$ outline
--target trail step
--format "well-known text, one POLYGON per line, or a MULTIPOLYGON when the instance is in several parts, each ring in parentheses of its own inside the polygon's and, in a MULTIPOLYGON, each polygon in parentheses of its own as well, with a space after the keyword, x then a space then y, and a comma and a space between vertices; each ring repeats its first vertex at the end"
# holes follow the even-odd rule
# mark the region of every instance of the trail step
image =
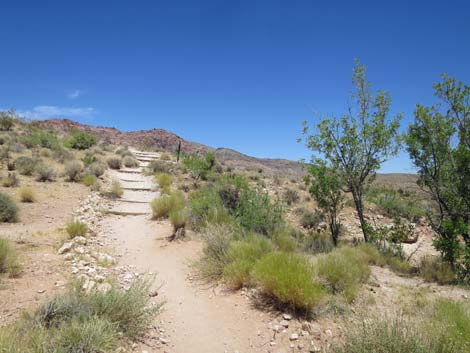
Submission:
POLYGON ((118 202, 132 203, 139 204, 148 204, 152 201, 147 201, 133 200, 123 199, 119 199, 118 202))
POLYGON ((137 174, 142 174, 142 171, 138 170, 120 170, 117 172, 122 173, 137 174))
POLYGON ((137 188, 127 187, 123 187, 124 190, 137 191, 155 191, 152 188, 148 187, 137 188))
POLYGON ((120 179, 120 181, 124 182, 128 182, 132 183, 137 182, 146 182, 146 180, 140 180, 124 179, 120 179))
POLYGON ((133 216, 148 215, 152 213, 150 212, 137 212, 125 211, 111 210, 107 210, 106 212, 107 214, 125 216, 133 216))

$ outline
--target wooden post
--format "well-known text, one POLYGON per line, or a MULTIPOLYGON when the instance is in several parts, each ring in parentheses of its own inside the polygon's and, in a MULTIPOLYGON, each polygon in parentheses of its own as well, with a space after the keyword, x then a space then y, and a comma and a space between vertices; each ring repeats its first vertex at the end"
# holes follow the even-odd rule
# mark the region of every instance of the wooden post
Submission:
POLYGON ((179 162, 181 149, 181 141, 180 139, 178 143, 177 154, 177 163, 179 162))

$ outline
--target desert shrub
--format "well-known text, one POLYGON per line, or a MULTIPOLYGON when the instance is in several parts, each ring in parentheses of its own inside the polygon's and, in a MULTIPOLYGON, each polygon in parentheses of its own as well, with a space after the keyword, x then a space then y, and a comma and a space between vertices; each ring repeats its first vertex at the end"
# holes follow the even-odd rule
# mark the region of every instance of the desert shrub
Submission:
POLYGON ((172 183, 172 179, 171 175, 164 173, 160 173, 155 176, 156 180, 162 193, 169 194, 171 190, 170 189, 172 183))
POLYGON ((87 168, 87 173, 94 176, 98 177, 102 176, 105 172, 106 168, 107 168, 105 164, 101 162, 92 162, 87 168))
POLYGON ((88 149, 90 148, 97 143, 97 140, 95 136, 86 133, 81 131, 74 131, 65 139, 64 144, 67 147, 75 149, 82 150, 88 149))
POLYGON ((27 148, 40 147, 51 149, 55 149, 59 148, 60 144, 59 140, 56 134, 52 132, 37 128, 32 130, 29 134, 22 136, 21 141, 27 148))
POLYGON ((115 157, 111 157, 107 159, 107 163, 109 168, 117 170, 121 169, 122 165, 122 161, 121 158, 115 157))
POLYGON ((394 255, 390 253, 387 253, 386 256, 387 265, 395 272, 400 273, 406 275, 413 274, 415 271, 413 267, 412 267, 410 263, 401 257, 394 255))
POLYGON ((330 233, 323 231, 325 232, 313 232, 304 238, 303 245, 305 251, 315 254, 320 253, 328 253, 334 249, 334 244, 331 237, 330 233))
POLYGON ((202 224, 205 220, 207 216, 212 209, 222 209, 223 207, 222 201, 220 197, 215 188, 205 188, 192 192, 189 196, 189 200, 191 211, 192 222, 196 224, 202 224))
POLYGON ((66 224, 66 231, 70 239, 71 238, 72 239, 78 236, 85 236, 88 230, 88 228, 87 224, 78 220, 72 220, 66 224))
POLYGON ((122 148, 117 149, 115 153, 120 156, 123 157, 129 156, 132 157, 134 156, 132 152, 126 147, 122 147, 122 148))
POLYGON ((41 163, 37 166, 35 170, 36 176, 36 180, 40 182, 54 181, 56 176, 56 174, 55 170, 51 167, 41 163))
MULTIPOLYGON (((298 241, 301 239, 293 233, 293 229, 286 227, 281 227, 283 228, 276 229, 271 236, 272 241, 278 250, 285 252, 293 252, 297 250, 298 246, 298 241)), ((303 233, 301 236, 303 237, 303 233)))
POLYGON ((113 199, 121 198, 124 192, 121 183, 117 180, 113 180, 111 184, 110 188, 106 194, 106 196, 107 196, 113 199))
POLYGON ((125 167, 129 168, 133 168, 139 166, 139 163, 137 159, 136 159, 132 156, 125 156, 122 161, 125 167))
POLYGON ((298 191, 289 188, 284 191, 283 196, 284 201, 289 205, 291 205, 298 202, 300 198, 298 191))
POLYGON ((0 112, 0 130, 3 131, 8 131, 12 130, 13 126, 14 126, 15 118, 8 112, 0 112))
POLYGON ((95 185, 98 181, 97 177, 94 175, 85 175, 83 178, 83 182, 86 186, 91 187, 95 185))
POLYGON ((28 176, 33 174, 37 165, 39 161, 38 159, 24 156, 20 156, 22 157, 18 157, 15 161, 15 167, 19 174, 24 175, 28 175, 28 176))
POLYGON ((17 173, 12 172, 12 173, 9 172, 6 176, 2 178, 2 186, 5 187, 14 187, 18 186, 20 181, 16 174, 17 173))
POLYGON ((19 191, 19 193, 20 201, 24 203, 31 203, 35 202, 36 198, 35 193, 33 189, 29 187, 22 187, 19 191))
POLYGON ((170 211, 168 216, 171 223, 175 232, 179 230, 181 228, 185 228, 188 218, 188 214, 186 209, 177 209, 179 210, 174 210, 170 211))
POLYGON ((74 157, 74 156, 73 152, 67 149, 63 148, 60 148, 53 150, 53 158, 60 163, 64 163, 64 162, 72 160, 74 157))
POLYGON ((358 250, 362 252, 370 265, 374 265, 382 267, 386 265, 388 263, 387 259, 387 255, 380 252, 378 248, 374 245, 369 243, 361 243, 355 248, 358 250))
POLYGON ((249 188, 242 191, 240 197, 235 214, 241 225, 248 230, 263 234, 268 234, 278 227, 284 225, 283 216, 283 209, 280 204, 272 202, 267 194, 249 188))
POLYGON ((16 205, 7 194, 0 193, 0 222, 14 222, 18 219, 17 218, 18 209, 16 205))
POLYGON ((315 274, 314 269, 309 260, 300 255, 289 253, 275 252, 267 255, 257 262, 253 270, 253 275, 256 282, 260 287, 264 294, 277 300, 282 305, 295 310, 308 311, 314 309, 325 295, 325 291, 320 283, 315 278, 315 274))
POLYGON ((269 239, 258 235, 249 235, 240 240, 234 241, 230 244, 227 255, 228 259, 228 263, 225 267, 223 272, 224 278, 231 287, 238 288, 251 284, 251 274, 255 264, 265 255, 273 251, 273 246, 269 239))
POLYGON ((98 161, 98 158, 90 151, 88 151, 82 159, 82 163, 83 162, 85 166, 88 166, 98 161))
POLYGON ((185 201, 184 194, 180 191, 175 191, 170 194, 161 196, 155 199, 151 202, 151 206, 154 219, 167 218, 171 212, 179 211, 183 209, 185 205, 185 201))
POLYGON ((168 163, 161 161, 155 160, 150 162, 146 169, 147 174, 149 174, 153 175, 157 173, 169 173, 171 170, 170 166, 168 163))
POLYGON ((305 228, 308 229, 317 229, 320 223, 324 221, 325 218, 322 212, 316 210, 312 212, 306 209, 301 209, 300 220, 300 225, 305 228))
POLYGON ((83 171, 83 165, 80 161, 74 160, 73 161, 67 162, 65 165, 65 174, 68 178, 69 181, 75 181, 75 182, 80 180, 82 171, 83 171))
POLYGON ((225 266, 229 263, 228 252, 231 242, 241 238, 242 236, 238 228, 232 225, 226 224, 209 224, 201 231, 201 236, 205 241, 205 245, 203 251, 203 257, 197 264, 197 266, 204 278, 209 278, 216 279, 222 277, 225 266))
POLYGON ((344 247, 335 250, 319 258, 317 264, 318 274, 325 282, 330 291, 334 294, 341 293, 349 302, 355 299, 360 284, 368 280, 371 271, 367 263, 367 259, 362 252, 354 248, 344 247))
POLYGON ((199 179, 206 180, 212 171, 216 164, 215 154, 208 152, 202 157, 195 153, 190 155, 183 156, 182 161, 182 165, 190 172, 194 179, 199 180, 199 179))
POLYGON ((21 266, 20 266, 16 252, 11 246, 9 241, 5 239, 0 238, 0 273, 9 273, 10 277, 14 277, 18 276, 21 270, 21 266))
POLYGON ((171 159, 171 155, 169 153, 163 152, 162 154, 161 152, 160 159, 166 161, 170 161, 171 159))
POLYGON ((448 284, 452 283, 456 280, 456 276, 450 264, 443 262, 441 259, 437 258, 424 257, 421 261, 419 268, 419 275, 427 282, 436 282, 440 284, 448 284))

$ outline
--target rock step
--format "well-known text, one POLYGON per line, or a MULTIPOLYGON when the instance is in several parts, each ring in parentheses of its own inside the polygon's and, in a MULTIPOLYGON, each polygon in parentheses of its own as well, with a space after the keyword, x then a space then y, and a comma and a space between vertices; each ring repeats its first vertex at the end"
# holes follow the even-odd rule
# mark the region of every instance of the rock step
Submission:
POLYGON ((144 204, 148 204, 152 201, 144 201, 136 200, 124 199, 120 199, 117 201, 127 203, 144 204))
POLYGON ((148 181, 144 179, 140 180, 124 179, 120 178, 120 181, 125 182, 135 183, 140 182, 145 182, 148 181))
POLYGON ((124 190, 137 191, 153 191, 152 188, 148 187, 137 188, 127 187, 123 187, 124 190))
POLYGON ((135 216, 148 215, 152 213, 150 212, 137 212, 127 211, 111 210, 107 210, 106 212, 107 214, 125 216, 135 216))
POLYGON ((122 173, 137 174, 142 174, 142 171, 140 170, 120 170, 117 172, 122 173))

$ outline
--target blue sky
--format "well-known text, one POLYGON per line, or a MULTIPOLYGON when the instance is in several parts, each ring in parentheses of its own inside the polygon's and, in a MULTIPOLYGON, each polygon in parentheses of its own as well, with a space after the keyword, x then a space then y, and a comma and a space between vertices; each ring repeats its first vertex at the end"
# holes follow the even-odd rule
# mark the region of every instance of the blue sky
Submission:
MULTIPOLYGON (((309 156, 308 150, 297 142, 303 120, 313 121, 317 115, 341 115, 345 110, 351 90, 351 76, 354 58, 359 58, 367 66, 368 76, 374 87, 388 90, 393 98, 393 112, 404 112, 404 125, 411 121, 415 103, 433 104, 432 85, 444 71, 470 84, 470 3, 466 1, 260 1, 25 1, 0 2, 0 41, 2 49, 0 57, 0 108, 12 107, 26 115, 40 118, 64 116, 89 124, 112 126, 125 130, 165 128, 191 140, 217 147, 229 147, 258 157, 281 157, 295 160, 309 156)), ((383 172, 410 172, 410 164, 404 154, 384 166, 383 172)))

